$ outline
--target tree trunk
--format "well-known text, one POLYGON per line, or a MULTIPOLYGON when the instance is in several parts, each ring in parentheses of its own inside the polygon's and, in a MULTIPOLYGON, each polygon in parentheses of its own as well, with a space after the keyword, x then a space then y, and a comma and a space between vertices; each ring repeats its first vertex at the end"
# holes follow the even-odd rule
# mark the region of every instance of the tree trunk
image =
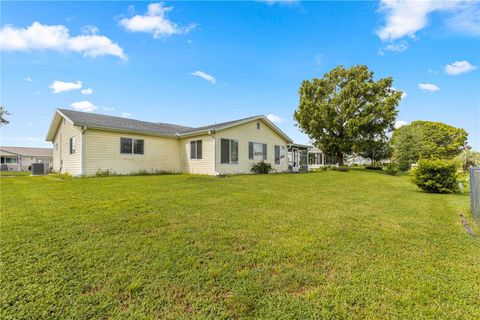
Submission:
POLYGON ((341 152, 337 152, 336 156, 338 165, 341 166, 345 165, 344 164, 343 153, 341 152))

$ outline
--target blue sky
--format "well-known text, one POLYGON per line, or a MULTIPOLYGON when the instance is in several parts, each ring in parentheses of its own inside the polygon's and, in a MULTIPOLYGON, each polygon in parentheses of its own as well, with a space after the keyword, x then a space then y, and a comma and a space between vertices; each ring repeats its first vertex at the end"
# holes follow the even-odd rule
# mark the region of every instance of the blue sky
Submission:
POLYGON ((440 121, 466 129, 469 133, 469 142, 475 149, 480 150, 480 3, 471 1, 427 2, 394 0, 386 2, 361 1, 327 2, 168 2, 164 3, 144 2, 1 2, 1 103, 12 113, 9 124, 1 129, 1 145, 48 146, 44 140, 55 108, 67 108, 146 120, 197 126, 259 114, 269 115, 279 127, 299 143, 307 143, 309 139, 294 126, 293 113, 298 103, 298 90, 302 80, 321 76, 337 65, 367 64, 377 78, 389 76, 394 77, 394 87, 407 93, 399 107, 399 124, 417 120, 440 121))

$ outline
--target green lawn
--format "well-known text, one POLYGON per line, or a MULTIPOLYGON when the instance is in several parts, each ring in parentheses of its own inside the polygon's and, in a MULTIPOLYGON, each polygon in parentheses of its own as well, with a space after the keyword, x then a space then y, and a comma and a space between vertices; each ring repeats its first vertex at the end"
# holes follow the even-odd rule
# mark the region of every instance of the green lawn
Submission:
MULTIPOLYGON (((1 178, 1 319, 49 318, 68 319, 114 318, 118 319, 239 318, 306 319, 313 318, 355 318, 480 319, 480 239, 473 238, 466 233, 459 219, 460 212, 469 216, 469 196, 427 194, 419 191, 406 177, 391 177, 379 172, 356 170, 348 172, 320 172, 308 174, 249 175, 221 178, 191 175, 91 178, 61 180, 51 176, 1 178)), ((479 227, 469 220, 475 231, 479 234, 479 227)))

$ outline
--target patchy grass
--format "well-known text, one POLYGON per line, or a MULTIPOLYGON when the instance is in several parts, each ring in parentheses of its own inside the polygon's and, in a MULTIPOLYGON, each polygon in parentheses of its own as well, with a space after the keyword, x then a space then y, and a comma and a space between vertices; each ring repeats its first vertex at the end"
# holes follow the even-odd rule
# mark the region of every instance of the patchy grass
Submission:
POLYGON ((12 176, 27 176, 31 175, 31 172, 29 171, 0 171, 0 177, 5 176, 5 177, 12 176))
MULTIPOLYGON (((480 240, 470 237, 461 226, 459 213, 468 214, 469 197, 462 195, 442 195, 422 193, 403 176, 394 177, 378 172, 354 170, 349 172, 321 172, 306 174, 249 175, 220 178, 188 175, 70 179, 57 179, 51 176, 1 179, 1 318, 66 318, 75 319, 106 318, 185 318, 301 318, 369 318, 480 319, 480 240)), ((478 234, 478 225, 472 224, 478 234)))

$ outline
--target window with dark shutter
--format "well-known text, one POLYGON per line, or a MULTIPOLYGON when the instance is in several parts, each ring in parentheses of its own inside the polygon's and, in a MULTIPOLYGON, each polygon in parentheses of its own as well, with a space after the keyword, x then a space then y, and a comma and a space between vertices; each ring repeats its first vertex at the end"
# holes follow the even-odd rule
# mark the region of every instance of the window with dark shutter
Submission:
POLYGON ((196 144, 197 144, 197 159, 202 159, 203 154, 201 153, 203 153, 202 146, 202 140, 198 140, 196 144))
POLYGON ((267 160, 267 144, 263 144, 263 160, 267 160))
POLYGON ((221 139, 221 163, 224 164, 234 164, 238 163, 238 149, 239 143, 237 140, 221 139))
POLYGON ((202 140, 198 140, 194 141, 191 141, 190 144, 190 159, 202 159, 202 140))
POLYGON ((230 140, 226 139, 221 139, 221 163, 227 164, 225 163, 230 163, 230 140))
POLYGON ((195 159, 197 158, 196 149, 196 141, 191 141, 190 144, 190 159, 195 159))
POLYGON ((254 146, 253 148, 254 143, 253 142, 249 142, 249 159, 252 160, 254 159, 254 146))
POLYGON ((275 164, 280 164, 280 147, 279 145, 275 145, 274 149, 275 157, 275 164))

